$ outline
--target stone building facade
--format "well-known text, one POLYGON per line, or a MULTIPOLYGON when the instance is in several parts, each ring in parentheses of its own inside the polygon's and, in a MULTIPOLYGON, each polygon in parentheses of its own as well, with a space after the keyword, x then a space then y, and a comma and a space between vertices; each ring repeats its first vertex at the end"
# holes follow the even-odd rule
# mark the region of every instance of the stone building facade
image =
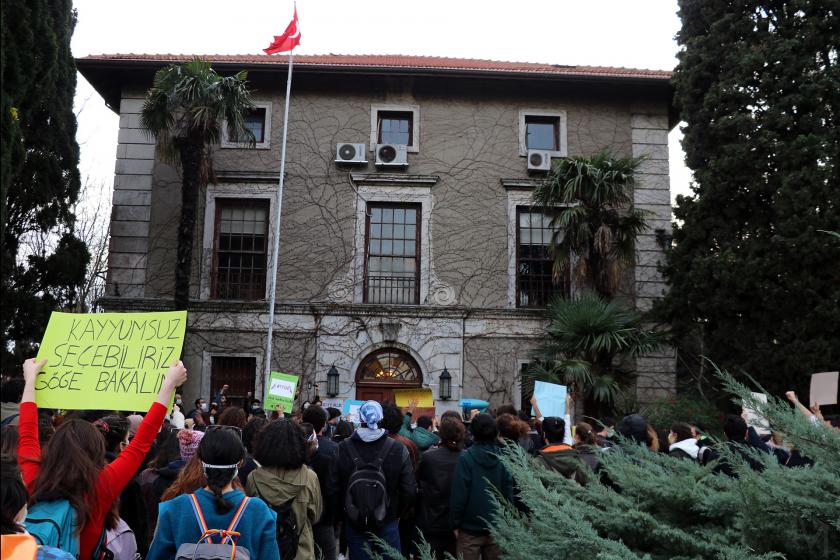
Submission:
MULTIPOLYGON (((312 398, 332 367, 339 373, 338 399, 387 397, 395 387, 430 387, 439 410, 457 406, 460 397, 520 404, 520 374, 546 325, 539 307, 546 297, 541 258, 546 232, 538 210, 530 207, 531 192, 542 176, 528 169, 527 149, 537 146, 553 157, 590 155, 606 147, 619 156, 646 156, 637 178, 635 206, 652 211, 651 229, 638 239, 636 265, 627 271, 622 295, 644 310, 665 288, 657 268, 671 230, 667 136, 672 124, 670 74, 659 71, 509 63, 441 58, 331 55, 296 57, 292 90, 271 369, 301 375, 302 399, 312 398), (375 145, 405 145, 407 166, 376 166, 375 145), (364 164, 336 163, 338 143, 364 144, 364 164), (440 400, 439 380, 444 368, 452 377, 451 398, 440 400)), ((195 245, 191 304, 184 358, 191 375, 185 393, 188 398, 213 394, 226 381, 236 394, 263 391, 271 260, 286 74, 286 59, 261 56, 216 56, 209 59, 221 74, 247 68, 258 110, 249 117, 258 144, 249 148, 227 138, 212 151, 218 181, 202 193, 195 245)), ((138 123, 143 98, 157 69, 190 57, 167 55, 102 55, 77 60, 78 68, 120 117, 106 305, 109 310, 170 309, 174 287, 174 253, 180 201, 179 170, 155 157, 155 145, 138 123)), ((674 391, 674 354, 668 350, 638 359, 636 392, 644 402, 674 391)), ((580 291, 572 278, 554 290, 580 291)))

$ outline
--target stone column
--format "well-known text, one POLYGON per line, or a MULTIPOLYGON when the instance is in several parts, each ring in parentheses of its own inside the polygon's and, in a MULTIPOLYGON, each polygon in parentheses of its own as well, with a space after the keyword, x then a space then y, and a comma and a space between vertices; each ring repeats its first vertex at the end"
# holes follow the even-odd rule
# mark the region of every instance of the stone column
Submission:
POLYGON ((123 92, 120 105, 120 120, 110 230, 109 265, 106 290, 107 296, 132 297, 143 297, 145 287, 153 170, 155 161, 155 142, 139 124, 139 114, 142 108, 144 92, 123 92))
MULTIPOLYGON (((668 151, 668 118, 666 114, 637 113, 631 116, 632 152, 633 157, 645 156, 637 172, 634 199, 635 208, 650 211, 648 218, 649 229, 637 238, 635 276, 636 307, 641 311, 647 311, 652 307, 654 300, 663 296, 667 288, 658 266, 664 259, 664 250, 661 245, 662 241, 671 237, 671 214, 668 151)), ((636 393, 640 401, 648 402, 676 392, 676 360, 674 348, 667 347, 650 354, 639 357, 636 361, 637 384, 636 393)))

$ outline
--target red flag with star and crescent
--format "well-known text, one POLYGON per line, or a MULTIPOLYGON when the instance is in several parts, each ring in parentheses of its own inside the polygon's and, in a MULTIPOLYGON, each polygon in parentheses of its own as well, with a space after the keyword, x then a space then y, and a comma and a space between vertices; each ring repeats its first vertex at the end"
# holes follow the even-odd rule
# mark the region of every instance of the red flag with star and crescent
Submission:
POLYGON ((300 43, 300 33, 297 13, 295 8, 293 18, 281 36, 275 36, 273 41, 264 51, 267 55, 291 51, 300 43))

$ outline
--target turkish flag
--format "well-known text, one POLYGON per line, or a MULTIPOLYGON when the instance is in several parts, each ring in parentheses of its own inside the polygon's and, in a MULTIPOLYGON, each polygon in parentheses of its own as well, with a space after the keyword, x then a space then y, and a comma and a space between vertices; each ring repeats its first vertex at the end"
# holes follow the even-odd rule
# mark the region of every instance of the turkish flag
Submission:
POLYGON ((297 13, 295 8, 293 19, 288 25, 282 36, 274 36, 273 42, 263 51, 267 54, 274 54, 293 50, 295 46, 299 45, 300 41, 300 33, 297 13))

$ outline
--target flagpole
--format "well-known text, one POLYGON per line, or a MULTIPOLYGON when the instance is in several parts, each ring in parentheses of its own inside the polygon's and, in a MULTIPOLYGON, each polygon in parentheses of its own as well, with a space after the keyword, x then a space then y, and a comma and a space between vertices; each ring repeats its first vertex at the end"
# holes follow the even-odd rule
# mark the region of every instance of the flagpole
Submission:
POLYGON ((267 336, 265 358, 265 374, 263 380, 263 393, 265 388, 265 381, 270 378, 272 352, 274 317, 276 297, 277 273, 279 254, 282 206, 284 188, 286 149, 288 126, 288 118, 292 77, 293 55, 290 50, 289 57, 282 134, 280 175, 276 199, 276 216, 274 232, 270 298, 267 336))

